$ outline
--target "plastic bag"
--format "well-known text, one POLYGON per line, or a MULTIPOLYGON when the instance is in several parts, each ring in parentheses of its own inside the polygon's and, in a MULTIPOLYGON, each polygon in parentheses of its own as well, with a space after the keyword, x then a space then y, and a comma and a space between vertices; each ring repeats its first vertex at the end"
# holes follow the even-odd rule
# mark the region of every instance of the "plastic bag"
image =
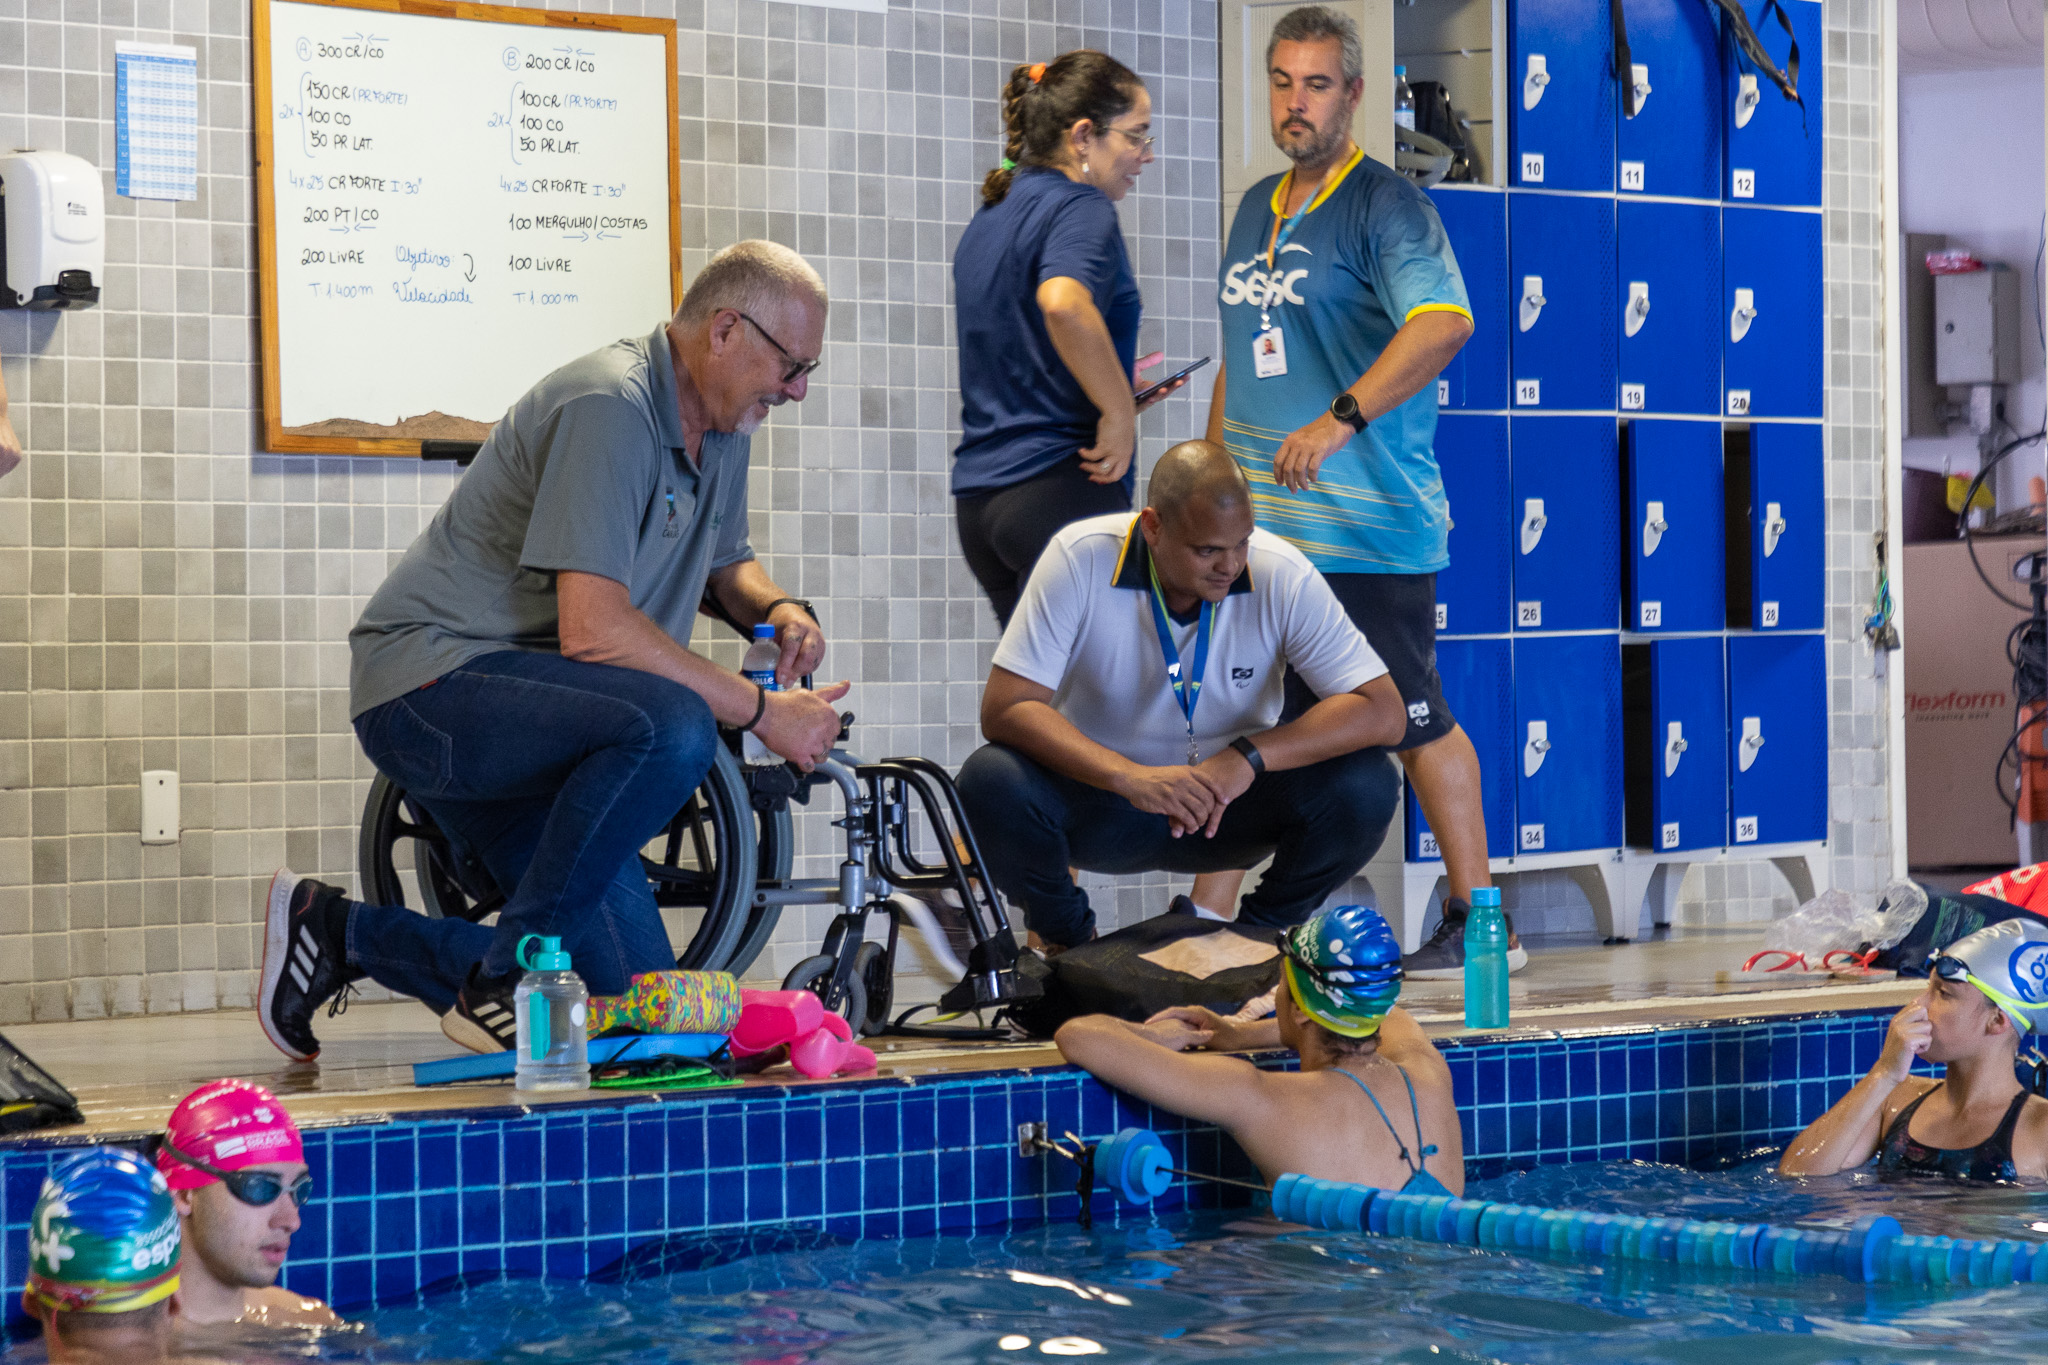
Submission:
POLYGON ((1893 881, 1876 907, 1865 906, 1851 893, 1838 889, 1825 890, 1788 916, 1772 923, 1765 933, 1765 947, 1803 955, 1811 962, 1835 950, 1859 951, 1893 946, 1904 938, 1927 908, 1926 891, 1907 879, 1893 881))

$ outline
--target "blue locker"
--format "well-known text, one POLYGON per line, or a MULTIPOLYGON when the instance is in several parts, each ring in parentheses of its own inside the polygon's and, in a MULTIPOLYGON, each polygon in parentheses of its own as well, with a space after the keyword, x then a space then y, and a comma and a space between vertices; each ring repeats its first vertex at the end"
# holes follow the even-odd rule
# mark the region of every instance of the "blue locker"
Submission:
POLYGON ((1620 191, 1717 200, 1722 161, 1722 106, 1718 14, 1700 0, 1627 0, 1626 19, 1632 69, 1628 79, 1638 90, 1637 113, 1629 117, 1625 92, 1616 98, 1619 121, 1617 183, 1620 191))
POLYGON ((1817 213, 1728 207, 1724 209, 1723 356, 1724 412, 1726 416, 1817 417, 1823 416, 1823 356, 1822 219, 1817 213))
POLYGON ((1509 6, 1510 45, 1507 102, 1510 118, 1510 185, 1611 192, 1613 188, 1617 85, 1612 71, 1611 20, 1608 0, 1512 0, 1509 6))
POLYGON ((1614 203, 1611 199, 1514 193, 1509 196, 1509 267, 1507 309, 1511 343, 1513 407, 1613 411, 1616 404, 1617 301, 1614 203))
POLYGON ((1699 421, 1637 420, 1628 426, 1627 475, 1628 565, 1625 628, 1643 632, 1719 631, 1725 623, 1723 440, 1719 424, 1699 421))
POLYGON ((1616 630, 1620 611, 1619 461, 1616 424, 1612 418, 1559 416, 1510 418, 1512 476, 1510 545, 1513 552, 1514 627, 1519 630, 1616 630))
POLYGON ((1499 411, 1508 407, 1508 315, 1506 195, 1481 188, 1440 186, 1428 191, 1438 211, 1459 266, 1472 307, 1474 332, 1438 379, 1440 407, 1499 411))
POLYGON ((1725 453, 1728 621, 1731 626, 1762 631, 1820 629, 1824 624, 1825 503, 1824 498, 1823 428, 1814 424, 1758 423, 1729 435, 1725 453))
POLYGON ((1617 205, 1619 405, 1622 411, 1714 415, 1721 411, 1721 211, 1717 206, 1623 200, 1617 205))
POLYGON ((1727 699, 1721 636, 1665 640, 1624 646, 1622 681, 1627 844, 1663 852, 1723 845, 1728 829, 1727 699))
MULTIPOLYGON (((1767 18, 1760 14, 1767 0, 1743 0, 1743 6, 1766 52, 1781 71, 1786 71, 1791 41, 1796 38, 1801 60, 1798 90, 1805 108, 1788 100, 1770 80, 1757 72, 1724 33, 1726 200, 1817 207, 1821 205, 1825 46, 1821 0, 1781 0, 1793 31, 1790 40, 1774 15, 1767 18)), ((1633 2, 1629 12, 1633 31, 1633 2)))
POLYGON ((1825 837, 1828 769, 1825 639, 1819 635, 1733 636, 1728 638, 1730 813, 1730 842, 1736 846, 1821 840, 1825 837))
MULTIPOLYGON (((1490 856, 1506 856, 1514 850, 1515 751, 1511 652, 1507 639, 1442 641, 1437 645, 1437 665, 1446 702, 1477 751, 1481 777, 1481 791, 1490 856)), ((1405 802, 1405 856, 1409 862, 1439 858, 1440 854, 1411 787, 1405 802)))
POLYGON ((1445 412, 1439 418, 1435 450, 1450 508, 1449 566, 1436 577, 1437 631, 1455 634, 1495 634, 1509 631, 1512 611, 1511 560, 1510 466, 1507 417, 1445 412))
POLYGON ((1623 791, 1619 644, 1616 635, 1518 637, 1514 642, 1515 748, 1517 852, 1527 854, 1619 846, 1623 832, 1623 791))

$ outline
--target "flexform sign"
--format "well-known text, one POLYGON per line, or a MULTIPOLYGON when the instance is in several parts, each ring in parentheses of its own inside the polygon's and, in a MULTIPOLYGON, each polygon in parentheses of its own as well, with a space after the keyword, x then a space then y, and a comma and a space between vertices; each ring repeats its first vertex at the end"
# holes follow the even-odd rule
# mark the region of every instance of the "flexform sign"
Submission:
POLYGON ((1932 720, 1978 718, 2008 709, 2010 705, 2007 693, 2001 690, 1966 692, 1956 689, 1944 694, 1925 694, 1908 692, 1904 701, 1908 716, 1932 720))

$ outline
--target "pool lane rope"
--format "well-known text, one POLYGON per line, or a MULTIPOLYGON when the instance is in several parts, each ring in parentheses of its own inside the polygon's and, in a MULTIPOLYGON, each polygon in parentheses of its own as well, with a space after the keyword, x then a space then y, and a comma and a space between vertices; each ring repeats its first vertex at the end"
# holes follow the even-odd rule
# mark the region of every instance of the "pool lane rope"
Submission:
MULTIPOLYGON (((2013 1283, 2048 1283, 2048 1245, 2014 1240, 1981 1240, 1910 1234, 1890 1215, 1866 1215, 1847 1228, 1812 1228, 1587 1212, 1376 1188, 1285 1173, 1269 1191, 1274 1217, 1319 1229, 1602 1261, 1626 1261, 1804 1276, 1839 1275, 1854 1281, 1991 1287, 2013 1283)), ((1175 1174, 1221 1183, 1247 1184, 1175 1169, 1161 1139, 1151 1130, 1128 1128, 1095 1147, 1095 1173, 1126 1202, 1143 1205, 1167 1191, 1175 1174)))

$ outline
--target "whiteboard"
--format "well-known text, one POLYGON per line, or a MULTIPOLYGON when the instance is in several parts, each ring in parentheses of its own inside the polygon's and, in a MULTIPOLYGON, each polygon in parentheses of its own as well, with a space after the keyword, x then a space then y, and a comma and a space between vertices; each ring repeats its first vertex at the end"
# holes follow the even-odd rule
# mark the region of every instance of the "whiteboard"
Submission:
POLYGON ((676 189, 674 22, 414 0, 367 4, 312 0, 255 0, 256 96, 266 439, 271 450, 414 454, 421 439, 480 440, 511 403, 553 368, 622 337, 649 333, 679 301, 680 249, 676 189))

